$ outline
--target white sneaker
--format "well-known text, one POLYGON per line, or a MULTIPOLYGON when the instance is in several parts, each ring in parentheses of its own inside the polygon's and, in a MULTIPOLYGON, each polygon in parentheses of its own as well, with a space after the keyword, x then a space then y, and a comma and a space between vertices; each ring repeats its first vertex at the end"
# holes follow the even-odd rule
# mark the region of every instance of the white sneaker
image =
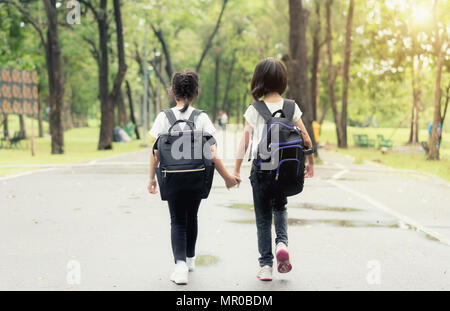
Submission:
POLYGON ((258 272, 256 277, 262 281, 272 281, 272 274, 273 270, 272 267, 268 266, 263 266, 258 272))
POLYGON ((170 278, 170 280, 179 285, 184 285, 188 284, 188 274, 189 270, 187 265, 186 262, 182 261, 178 261, 175 267, 175 269, 170 278))
POLYGON ((276 253, 277 263, 278 261, 277 269, 279 273, 287 273, 291 271, 292 270, 292 266, 290 262, 290 258, 287 246, 283 243, 281 242, 277 244, 276 249, 276 253))
POLYGON ((186 262, 186 263, 188 267, 188 269, 191 273, 192 272, 195 270, 195 257, 189 258, 188 256, 186 262))

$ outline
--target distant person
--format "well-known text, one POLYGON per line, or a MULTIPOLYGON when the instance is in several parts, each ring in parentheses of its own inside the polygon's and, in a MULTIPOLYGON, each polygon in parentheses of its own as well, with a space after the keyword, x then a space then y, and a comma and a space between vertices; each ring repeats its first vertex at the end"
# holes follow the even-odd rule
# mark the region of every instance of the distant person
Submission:
MULTIPOLYGON (((439 123, 437 128, 438 140, 436 146, 439 150, 440 145, 442 126, 442 125, 443 124, 439 123)), ((430 122, 428 127, 429 137, 431 140, 432 130, 434 122, 430 122)))
MULTIPOLYGON (((253 193, 253 201, 256 221, 260 268, 256 276, 262 281, 271 281, 273 272, 272 233, 272 217, 275 228, 276 236, 275 241, 276 245, 275 254, 278 264, 277 269, 279 273, 287 273, 291 271, 292 267, 288 250, 288 239, 287 230, 288 226, 287 207, 287 193, 279 182, 286 182, 285 176, 292 176, 296 179, 294 183, 285 183, 290 187, 296 187, 297 180, 303 186, 303 177, 309 178, 313 176, 314 155, 309 154, 306 169, 302 170, 304 163, 296 157, 300 156, 304 162, 304 156, 299 155, 305 148, 312 149, 312 142, 301 119, 302 113, 297 104, 293 101, 283 99, 282 94, 286 91, 288 75, 285 67, 279 60, 268 58, 259 62, 255 69, 251 84, 252 95, 257 102, 248 107, 244 115, 246 122, 243 136, 241 141, 235 166, 234 175, 239 177, 243 158, 251 141, 252 147, 250 151, 253 161, 250 177, 253 193), (284 131, 294 135, 293 141, 285 143, 271 141, 270 145, 277 146, 270 150, 268 155, 283 150, 285 155, 289 155, 290 159, 278 161, 276 169, 267 170, 262 167, 263 161, 261 153, 267 150, 268 132, 268 122, 273 122, 271 129, 276 125, 280 132, 283 125, 284 131), (291 123, 295 124, 301 131, 292 129, 291 123), (274 115, 281 115, 279 121, 274 121, 274 115), (262 151, 259 147, 259 143, 264 146, 262 151)), ((270 164, 274 158, 270 158, 265 164, 270 164)))
POLYGON ((222 118, 223 112, 224 111, 220 110, 217 117, 217 122, 220 128, 222 129, 222 118))
MULTIPOLYGON (((185 188, 186 184, 179 184, 174 194, 168 199, 168 203, 171 220, 171 240, 174 259, 176 265, 174 271, 169 279, 177 284, 188 284, 188 272, 194 270, 195 266, 195 249, 198 231, 197 215, 201 200, 190 192, 186 192, 185 188)), ((193 114, 197 115, 193 122, 196 129, 213 134, 216 130, 212 122, 206 114, 193 108, 192 104, 199 94, 199 81, 197 73, 190 71, 174 73, 171 83, 171 93, 175 97, 177 105, 173 108, 162 112, 158 115, 150 132, 150 135, 157 139, 162 133, 167 133, 171 127, 184 120, 188 120, 193 114), (174 119, 170 121, 168 116, 174 119)), ((225 185, 228 189, 238 184, 240 179, 228 173, 221 160, 217 155, 213 147, 211 149, 215 167, 225 181, 225 185)), ((156 170, 159 163, 159 151, 156 149, 154 154, 152 153, 150 159, 150 180, 148 186, 149 193, 154 194, 158 193, 157 189, 156 170)), ((175 178, 175 174, 185 174, 181 176, 189 178, 186 174, 194 174, 193 170, 180 171, 181 167, 178 171, 166 171, 163 173, 171 178, 175 178)), ((185 128, 189 125, 184 121, 179 125, 183 125, 185 128)))
POLYGON ((221 126, 224 131, 226 130, 226 128, 228 121, 228 117, 227 113, 223 111, 221 115, 220 121, 221 126))

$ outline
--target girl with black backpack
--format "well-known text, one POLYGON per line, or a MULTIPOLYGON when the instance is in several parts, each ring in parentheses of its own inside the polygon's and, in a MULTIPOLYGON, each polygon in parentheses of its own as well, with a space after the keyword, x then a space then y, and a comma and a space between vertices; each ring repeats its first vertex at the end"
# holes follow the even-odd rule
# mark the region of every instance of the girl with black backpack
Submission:
POLYGON ((188 271, 193 271, 195 267, 195 249, 198 231, 197 218, 198 210, 201 200, 207 197, 211 188, 214 167, 223 178, 228 189, 233 187, 240 183, 240 179, 228 173, 221 160, 216 154, 213 146, 207 145, 215 139, 211 136, 216 130, 207 114, 193 108, 192 104, 199 94, 199 82, 198 75, 192 71, 182 71, 174 74, 171 83, 171 92, 177 103, 176 107, 162 112, 158 115, 149 134, 157 139, 150 160, 150 181, 148 185, 148 191, 152 194, 157 194, 157 184, 159 184, 162 199, 168 201, 171 220, 171 239, 174 258, 176 265, 170 279, 177 284, 188 284, 188 271), (171 149, 170 145, 175 145, 179 138, 183 144, 186 137, 188 142, 185 147, 190 156, 190 148, 198 142, 203 147, 201 153, 207 153, 209 157, 204 154, 199 157, 192 156, 188 159, 178 159, 173 153, 179 148, 171 149), (158 175, 158 183, 154 176, 158 175))
POLYGON ((250 179, 253 190, 254 209, 256 218, 260 269, 256 276, 263 281, 271 281, 273 268, 272 237, 271 225, 273 216, 276 234, 276 257, 278 262, 277 269, 279 273, 288 273, 292 268, 287 247, 288 243, 287 228, 288 222, 286 205, 288 196, 297 194, 302 191, 304 178, 309 178, 313 176, 314 158, 312 154, 312 145, 311 140, 301 119, 302 114, 296 102, 281 98, 287 87, 288 77, 286 69, 281 62, 273 58, 268 58, 259 62, 255 69, 251 84, 252 95, 257 102, 248 107, 244 115, 246 120, 244 134, 240 144, 234 172, 235 176, 239 177, 242 162, 251 140, 252 145, 250 153, 253 161, 250 179), (305 158, 309 160, 305 165, 305 158))

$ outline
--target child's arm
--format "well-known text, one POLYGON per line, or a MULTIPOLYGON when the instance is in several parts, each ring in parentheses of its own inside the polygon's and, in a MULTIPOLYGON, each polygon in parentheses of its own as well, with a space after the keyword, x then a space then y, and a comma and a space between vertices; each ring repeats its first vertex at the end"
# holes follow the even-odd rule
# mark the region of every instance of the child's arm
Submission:
POLYGON ((253 129, 247 121, 245 124, 244 130, 244 134, 239 145, 239 147, 237 151, 237 155, 235 165, 234 174, 235 176, 240 177, 240 169, 249 145, 251 133, 252 133, 253 129))
MULTIPOLYGON (((312 140, 311 139, 307 131, 305 126, 302 121, 302 119, 299 119, 296 124, 300 129, 302 133, 304 144, 307 148, 313 148, 312 140)), ((308 162, 305 168, 305 178, 309 178, 313 177, 314 173, 314 154, 310 154, 306 157, 308 158, 308 162)))
POLYGON ((213 157, 212 161, 213 160, 216 169, 223 179, 224 179, 227 189, 229 189, 235 186, 241 182, 240 178, 229 174, 224 165, 222 161, 217 155, 215 148, 212 145, 211 150, 213 157))
POLYGON ((155 150, 155 154, 154 155, 152 151, 150 157, 150 173, 149 171, 150 178, 148 186, 148 190, 150 194, 156 194, 158 193, 157 188, 157 182, 155 178, 155 169, 157 166, 159 162, 158 155, 158 150, 155 150))

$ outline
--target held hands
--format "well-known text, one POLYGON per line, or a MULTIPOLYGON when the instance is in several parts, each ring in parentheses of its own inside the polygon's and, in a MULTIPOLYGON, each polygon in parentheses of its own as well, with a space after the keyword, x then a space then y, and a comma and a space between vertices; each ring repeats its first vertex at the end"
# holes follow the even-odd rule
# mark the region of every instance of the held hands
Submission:
POLYGON ((229 191, 229 189, 234 187, 236 186, 240 187, 239 186, 241 182, 241 178, 238 176, 232 175, 228 175, 225 179, 224 177, 226 187, 229 191))

